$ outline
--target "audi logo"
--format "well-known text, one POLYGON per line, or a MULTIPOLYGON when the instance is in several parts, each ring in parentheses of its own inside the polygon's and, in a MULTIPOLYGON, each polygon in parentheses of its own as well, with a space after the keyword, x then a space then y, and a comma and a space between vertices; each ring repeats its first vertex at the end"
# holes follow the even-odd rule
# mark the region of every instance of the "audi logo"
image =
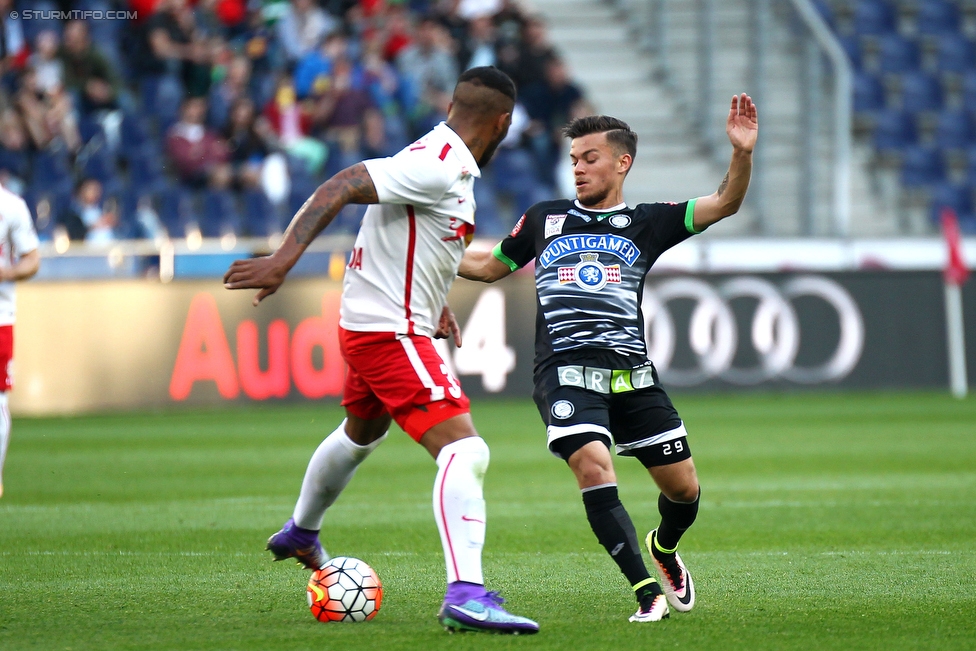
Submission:
MULTIPOLYGON (((789 279, 778 286, 762 278, 751 276, 734 277, 715 286, 699 279, 684 277, 667 280, 654 286, 645 285, 642 305, 649 356, 667 383, 679 386, 696 386, 716 377, 736 385, 752 385, 779 378, 801 384, 812 384, 841 380, 852 371, 860 359, 864 342, 864 325, 861 313, 852 297, 841 285, 823 276, 805 275, 789 279), (793 302, 802 296, 822 300, 835 311, 839 320, 839 338, 835 349, 826 361, 816 366, 801 366, 795 363, 803 332, 793 302), (759 363, 749 368, 733 365, 741 338, 730 302, 744 298, 754 298, 756 303, 751 322, 751 343, 759 363), (696 362, 689 368, 671 368, 677 341, 676 325, 668 304, 680 298, 694 302, 689 321, 688 341, 696 362)), ((804 323, 803 328, 816 328, 815 323, 804 323)))

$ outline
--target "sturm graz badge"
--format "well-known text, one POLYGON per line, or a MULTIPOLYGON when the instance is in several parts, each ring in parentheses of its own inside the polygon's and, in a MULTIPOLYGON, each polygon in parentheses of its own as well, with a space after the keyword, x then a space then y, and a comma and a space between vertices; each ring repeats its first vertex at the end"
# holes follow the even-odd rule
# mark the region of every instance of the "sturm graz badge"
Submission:
POLYGON ((609 220, 610 225, 616 228, 625 228, 631 224, 631 219, 628 215, 624 214, 617 214, 610 217, 609 220))
POLYGON ((604 266, 599 260, 599 255, 595 253, 582 253, 580 262, 573 267, 559 267, 557 274, 560 284, 574 283, 582 289, 589 292, 597 292, 604 288, 608 283, 619 284, 621 280, 621 273, 619 265, 604 266))
POLYGON ((552 405, 551 410, 552 415, 554 418, 562 420, 571 417, 575 411, 575 407, 570 401, 564 400, 559 400, 552 405))

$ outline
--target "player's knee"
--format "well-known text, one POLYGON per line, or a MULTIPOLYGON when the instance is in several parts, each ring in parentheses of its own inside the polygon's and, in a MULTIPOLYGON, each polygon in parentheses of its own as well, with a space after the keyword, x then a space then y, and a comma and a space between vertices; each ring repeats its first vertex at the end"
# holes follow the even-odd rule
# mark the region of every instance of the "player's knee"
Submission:
POLYGON ((590 455, 581 454, 579 459, 574 459, 570 466, 576 476, 579 485, 583 488, 597 486, 610 483, 615 483, 616 479, 612 465, 608 458, 607 460, 590 455))
POLYGON ((487 470, 490 460, 490 451, 486 442, 479 436, 469 436, 452 442, 441 449, 436 459, 439 466, 447 463, 453 456, 462 455, 473 472, 477 475, 483 475, 487 470))
POLYGON ((700 491, 700 487, 696 479, 692 479, 692 481, 684 483, 676 487, 672 487, 669 491, 664 494, 673 502, 680 503, 691 503, 698 499, 700 491))

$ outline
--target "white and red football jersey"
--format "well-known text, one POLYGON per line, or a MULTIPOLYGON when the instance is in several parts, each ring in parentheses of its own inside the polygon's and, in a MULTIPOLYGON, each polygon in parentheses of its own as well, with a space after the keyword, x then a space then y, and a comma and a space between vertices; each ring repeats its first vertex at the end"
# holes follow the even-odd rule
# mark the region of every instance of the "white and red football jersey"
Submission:
MULTIPOLYGON (((38 248, 38 239, 27 204, 19 196, 0 186, 0 268, 9 269, 19 257, 38 248)), ((9 281, 0 283, 0 325, 13 325, 15 318, 15 282, 9 281)))
POLYGON ((481 173, 476 161, 461 138, 443 122, 421 139, 390 158, 363 161, 377 191, 379 203, 367 209, 345 272, 339 324, 347 330, 370 332, 388 331, 403 334, 433 335, 465 249, 473 236, 475 205, 472 186, 481 173))

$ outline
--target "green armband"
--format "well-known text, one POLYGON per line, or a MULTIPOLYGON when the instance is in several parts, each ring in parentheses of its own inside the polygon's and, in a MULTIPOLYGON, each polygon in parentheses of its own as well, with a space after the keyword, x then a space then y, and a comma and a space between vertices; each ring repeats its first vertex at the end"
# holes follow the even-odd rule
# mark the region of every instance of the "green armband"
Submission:
POLYGON ((684 222, 687 231, 692 234, 698 234, 702 232, 695 229, 694 222, 694 209, 697 199, 690 199, 687 203, 684 222))
POLYGON ((511 271, 515 271, 520 268, 518 264, 517 264, 502 252, 501 245, 501 241, 493 248, 492 252, 495 258, 508 266, 511 271))

